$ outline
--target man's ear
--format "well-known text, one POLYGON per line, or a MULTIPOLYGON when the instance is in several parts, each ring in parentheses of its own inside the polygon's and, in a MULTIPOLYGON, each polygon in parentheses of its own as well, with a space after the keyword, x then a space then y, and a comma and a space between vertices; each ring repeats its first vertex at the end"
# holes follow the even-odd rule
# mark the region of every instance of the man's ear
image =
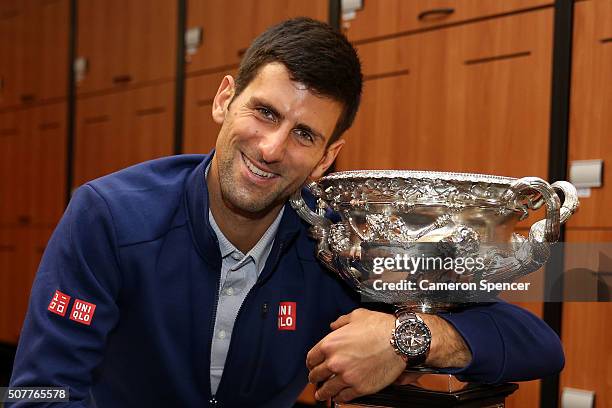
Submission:
POLYGON ((213 101, 212 110, 212 116, 214 121, 218 124, 223 124, 227 110, 230 103, 231 102, 235 92, 235 82, 232 76, 226 75, 223 79, 218 89, 213 101))
POLYGON ((320 178, 324 175, 326 170, 330 167, 336 158, 341 149, 345 145, 345 140, 340 139, 328 146, 325 153, 319 162, 316 166, 311 173, 309 177, 310 180, 316 180, 320 178))

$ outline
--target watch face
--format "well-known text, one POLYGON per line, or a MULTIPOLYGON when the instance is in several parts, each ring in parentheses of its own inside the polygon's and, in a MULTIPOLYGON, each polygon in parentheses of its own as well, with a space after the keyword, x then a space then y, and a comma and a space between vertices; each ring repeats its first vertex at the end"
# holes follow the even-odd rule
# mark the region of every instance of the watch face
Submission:
POLYGON ((431 339, 431 334, 428 328, 424 323, 416 321, 404 321, 395 330, 395 344, 397 348, 402 354, 410 356, 417 356, 426 352, 429 346, 431 339))

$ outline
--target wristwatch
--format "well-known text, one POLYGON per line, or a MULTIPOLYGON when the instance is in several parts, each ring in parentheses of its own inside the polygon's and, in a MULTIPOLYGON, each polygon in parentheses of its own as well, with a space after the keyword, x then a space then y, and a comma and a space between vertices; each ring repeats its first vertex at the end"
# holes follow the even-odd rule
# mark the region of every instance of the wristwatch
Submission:
POLYGON ((406 362, 408 366, 412 367, 421 365, 425 362, 431 343, 431 332, 425 323, 419 316, 414 313, 404 311, 396 314, 396 318, 395 329, 392 330, 390 342, 395 352, 401 356, 406 362))

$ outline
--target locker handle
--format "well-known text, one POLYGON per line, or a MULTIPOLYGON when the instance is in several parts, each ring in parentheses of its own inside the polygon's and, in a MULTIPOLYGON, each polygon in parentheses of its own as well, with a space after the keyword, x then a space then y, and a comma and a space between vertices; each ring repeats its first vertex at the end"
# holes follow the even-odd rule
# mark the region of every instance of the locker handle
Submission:
POLYGON ((23 225, 27 225, 30 224, 31 220, 31 217, 26 215, 19 215, 17 219, 19 224, 23 225))
POLYGON ((35 100, 35 95, 33 94, 22 94, 21 96, 21 100, 23 103, 27 103, 32 102, 35 100))
POLYGON ((429 10, 419 13, 418 18, 419 21, 431 21, 443 19, 448 17, 455 12, 455 8, 438 8, 429 10))
POLYGON ((132 81, 132 77, 131 76, 126 74, 127 75, 120 75, 113 77, 113 83, 118 84, 131 82, 132 81))
POLYGON ((14 252, 15 250, 15 246, 13 245, 0 245, 0 252, 14 252))

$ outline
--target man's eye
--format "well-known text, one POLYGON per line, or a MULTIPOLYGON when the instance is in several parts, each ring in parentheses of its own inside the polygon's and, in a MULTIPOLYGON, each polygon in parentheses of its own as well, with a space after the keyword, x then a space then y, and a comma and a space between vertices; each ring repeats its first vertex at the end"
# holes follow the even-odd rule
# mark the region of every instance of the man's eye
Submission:
POLYGON ((263 117, 267 120, 273 121, 275 122, 276 121, 276 117, 274 113, 270 110, 264 107, 260 107, 256 109, 261 115, 263 117))
POLYGON ((304 130, 298 129, 293 130, 304 144, 312 144, 314 143, 314 139, 313 135, 309 132, 304 130))

